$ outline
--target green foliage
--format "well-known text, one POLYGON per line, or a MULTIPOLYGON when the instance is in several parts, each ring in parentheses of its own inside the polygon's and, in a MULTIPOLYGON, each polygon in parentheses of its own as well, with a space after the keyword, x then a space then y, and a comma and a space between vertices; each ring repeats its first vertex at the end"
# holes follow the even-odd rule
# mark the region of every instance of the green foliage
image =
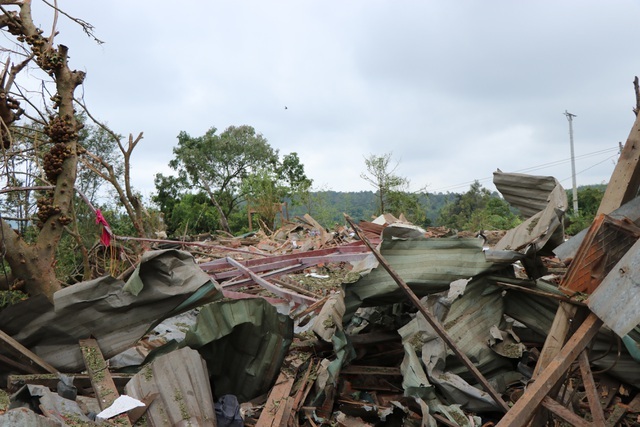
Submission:
POLYGON ((607 186, 601 185, 583 186, 577 188, 578 202, 578 216, 573 213, 573 194, 572 190, 567 190, 567 196, 570 209, 565 217, 565 232, 569 235, 574 235, 578 233, 582 230, 590 226, 594 219, 607 186))
POLYGON ((211 198, 214 204, 218 203, 223 216, 228 216, 242 199, 241 187, 243 179, 259 170, 274 167, 277 163, 277 151, 272 148, 261 134, 257 134, 252 126, 230 126, 218 136, 216 128, 211 128, 202 137, 191 137, 185 132, 181 132, 178 136, 178 146, 173 149, 175 158, 169 162, 170 167, 178 172, 178 178, 183 187, 201 190, 211 198))
POLYGON ((211 232, 217 229, 219 222, 219 218, 218 213, 211 203, 207 195, 202 192, 195 194, 185 194, 179 199, 174 204, 169 216, 170 220, 167 224, 167 230, 176 237, 195 234, 211 232))
POLYGON ((266 225, 271 228, 275 227, 278 214, 282 212, 284 200, 294 205, 301 205, 307 198, 312 181, 305 176, 304 167, 300 162, 296 152, 285 156, 275 169, 262 169, 246 177, 243 181, 242 189, 249 206, 266 225))
POLYGON ((392 193, 404 193, 410 184, 408 179, 395 174, 398 164, 392 167, 390 166, 392 153, 386 153, 380 156, 371 155, 365 159, 366 172, 361 173, 360 177, 369 183, 376 189, 377 195, 377 206, 376 215, 378 215, 389 212, 388 207, 390 197, 395 198, 396 208, 404 203, 412 203, 409 199, 401 197, 403 195, 392 193))
POLYGON ((430 222, 426 215, 426 211, 425 207, 420 200, 420 195, 413 193, 393 191, 387 194, 387 211, 398 218, 403 213, 407 220, 416 225, 423 226, 428 226, 430 222))
POLYGON ((442 209, 438 219, 438 223, 453 229, 474 231, 485 229, 510 229, 520 222, 519 218, 511 211, 507 202, 497 196, 493 195, 476 180, 467 192, 456 197, 454 201, 448 202, 442 209))
POLYGON ((155 183, 157 192, 153 199, 163 213, 169 234, 199 233, 222 229, 231 232, 247 229, 248 223, 246 208, 247 203, 267 225, 273 226, 279 205, 286 200, 294 204, 304 203, 308 199, 309 189, 312 182, 306 175, 297 153, 291 153, 280 159, 277 151, 270 146, 265 138, 249 126, 231 126, 218 136, 216 128, 212 128, 202 137, 192 137, 182 131, 178 136, 179 144, 174 150, 174 159, 168 164, 179 173, 176 177, 156 174, 155 183))

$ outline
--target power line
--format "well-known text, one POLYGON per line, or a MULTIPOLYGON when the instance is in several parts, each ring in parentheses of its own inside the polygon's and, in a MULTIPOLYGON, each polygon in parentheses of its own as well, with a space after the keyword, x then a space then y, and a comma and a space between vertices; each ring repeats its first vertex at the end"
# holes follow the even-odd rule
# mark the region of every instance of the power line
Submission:
MULTIPOLYGON (((575 159, 584 159, 616 151, 616 154, 608 157, 604 160, 597 163, 577 173, 579 174, 615 157, 619 154, 619 147, 614 147, 580 155, 575 157, 575 159)), ((562 159, 514 171, 514 173, 520 173, 536 171, 563 164, 571 161, 571 158, 562 159)), ((490 176, 461 183, 443 187, 429 191, 434 193, 438 192, 447 191, 469 186, 476 181, 481 182, 492 180, 494 176, 490 176)))

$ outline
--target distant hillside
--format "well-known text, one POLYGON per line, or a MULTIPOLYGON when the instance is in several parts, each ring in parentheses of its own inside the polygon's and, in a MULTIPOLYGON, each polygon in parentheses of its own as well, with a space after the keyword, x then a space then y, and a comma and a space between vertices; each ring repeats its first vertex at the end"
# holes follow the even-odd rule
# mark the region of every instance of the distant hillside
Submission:
MULTIPOLYGON (((376 207, 376 194, 372 191, 348 192, 327 191, 311 192, 310 202, 304 206, 289 206, 289 217, 300 216, 308 213, 319 222, 327 227, 331 227, 335 224, 344 224, 343 212, 357 220, 373 220, 376 207)), ((421 195, 419 199, 420 203, 425 209, 429 225, 436 225, 441 209, 449 202, 453 202, 464 193, 428 193, 421 195)), ((604 192, 607 184, 594 184, 578 186, 578 191, 591 188, 604 192)), ((572 189, 567 189, 568 200, 571 200, 572 189)), ((499 193, 493 192, 493 196, 500 197, 499 193)))

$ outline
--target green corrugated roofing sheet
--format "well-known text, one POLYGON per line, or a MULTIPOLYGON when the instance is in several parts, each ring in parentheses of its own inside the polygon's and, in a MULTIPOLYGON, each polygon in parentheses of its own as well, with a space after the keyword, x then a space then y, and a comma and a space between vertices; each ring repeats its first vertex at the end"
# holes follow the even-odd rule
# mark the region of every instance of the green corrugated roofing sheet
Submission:
POLYGON ((198 350, 206 361, 215 395, 234 394, 241 402, 246 401, 265 393, 270 389, 278 374, 285 356, 293 337, 293 321, 288 317, 277 312, 276 308, 263 299, 245 299, 243 300, 223 301, 210 304, 202 308, 194 326, 187 334, 182 344, 198 350))
MULTIPOLYGON (((384 240, 380 249, 381 254, 413 291, 419 297, 448 289, 450 283, 458 279, 466 279, 487 272, 496 270, 503 267, 486 261, 482 248, 481 239, 458 238, 442 239, 384 240)), ((385 269, 379 266, 355 283, 346 286, 346 302, 349 312, 359 305, 366 306, 384 305, 403 300, 405 296, 385 269)))

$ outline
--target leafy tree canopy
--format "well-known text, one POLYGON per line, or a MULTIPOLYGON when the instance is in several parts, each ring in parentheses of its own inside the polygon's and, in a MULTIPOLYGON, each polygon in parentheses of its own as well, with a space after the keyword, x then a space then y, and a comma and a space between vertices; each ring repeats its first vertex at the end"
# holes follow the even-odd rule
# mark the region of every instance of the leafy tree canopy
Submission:
MULTIPOLYGON (((224 132, 218 134, 216 128, 211 128, 202 137, 193 137, 182 131, 178 136, 178 145, 173 149, 174 157, 169 164, 178 173, 176 177, 169 177, 158 174, 155 178, 157 193, 154 199, 164 213, 170 231, 175 231, 179 228, 183 228, 187 222, 196 224, 185 217, 189 210, 178 209, 181 195, 198 191, 207 196, 211 206, 216 212, 211 218, 215 217, 224 231, 231 232, 228 216, 237 214, 241 206, 247 202, 252 204, 269 223, 275 216, 273 213, 274 205, 281 203, 285 198, 296 200, 307 194, 312 182, 306 175, 297 153, 286 154, 280 161, 278 150, 273 149, 262 135, 257 133, 252 126, 229 126, 224 132)), ((201 224, 210 224, 210 221, 196 221, 201 224)))
POLYGON ((509 229, 521 222, 517 215, 512 212, 507 202, 497 196, 493 195, 476 180, 470 187, 466 193, 458 195, 453 202, 448 202, 442 209, 438 221, 441 225, 460 230, 505 229, 509 229))

